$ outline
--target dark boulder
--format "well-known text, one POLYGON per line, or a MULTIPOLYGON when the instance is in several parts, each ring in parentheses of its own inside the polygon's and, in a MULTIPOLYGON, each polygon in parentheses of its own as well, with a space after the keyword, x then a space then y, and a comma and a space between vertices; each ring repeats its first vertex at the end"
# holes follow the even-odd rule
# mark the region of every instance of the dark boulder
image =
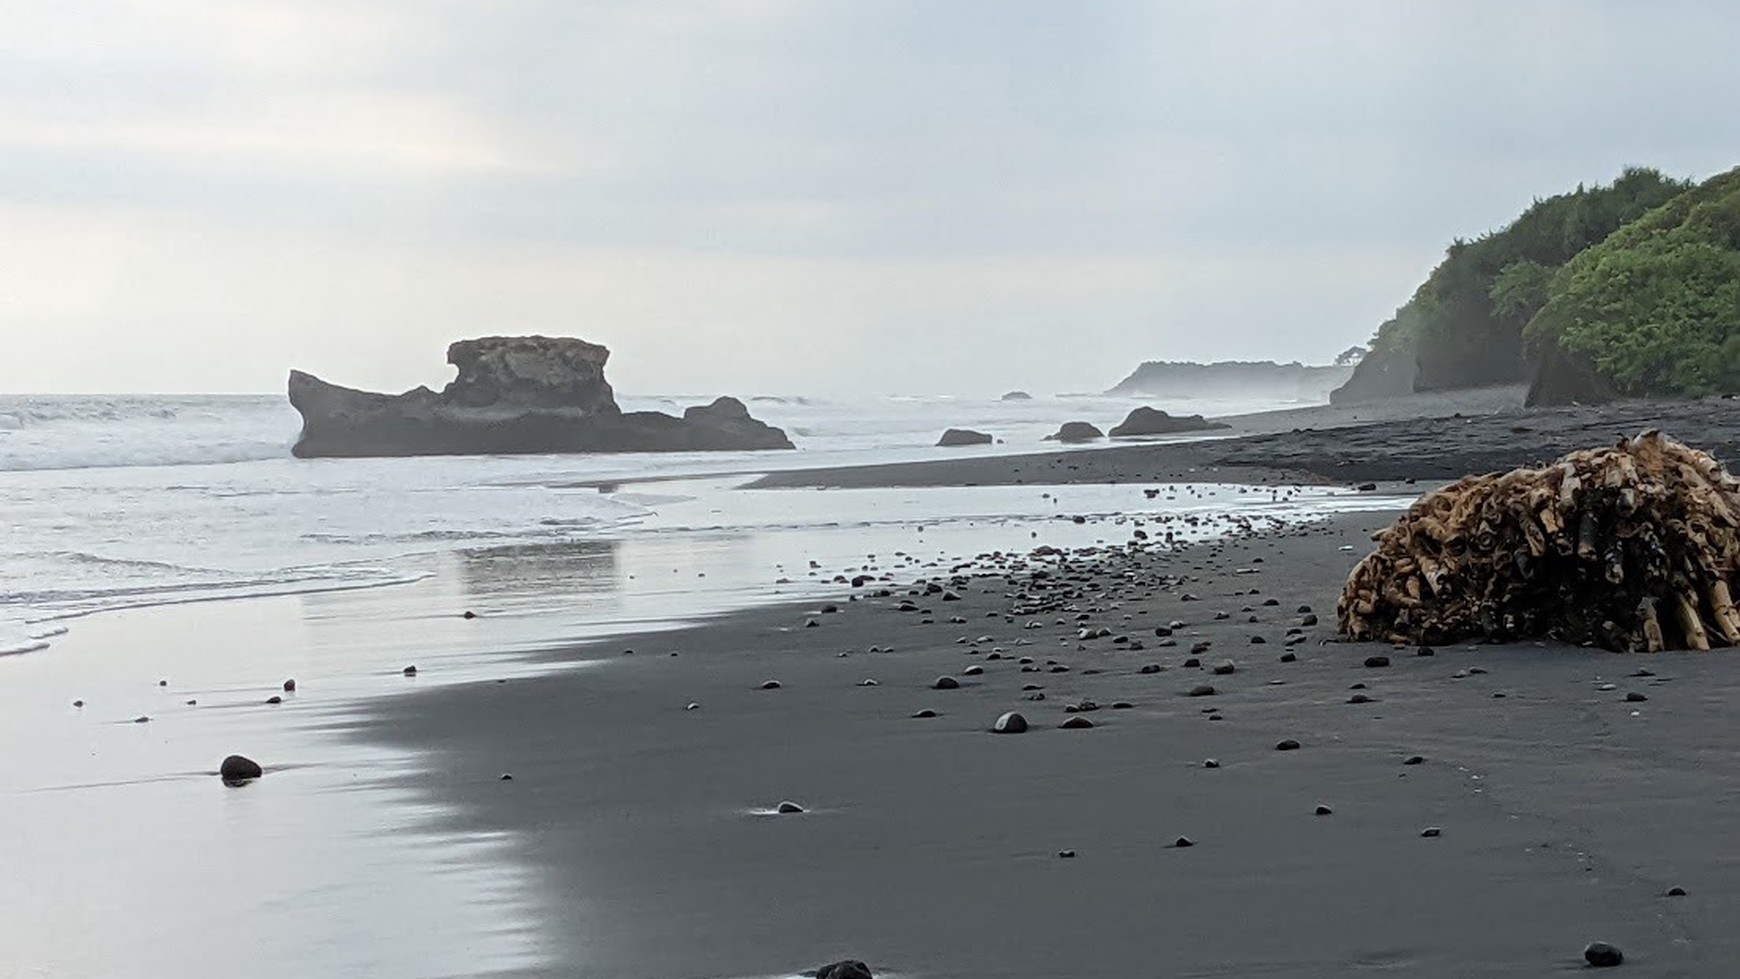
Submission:
POLYGON ((459 375, 439 393, 422 386, 400 395, 379 394, 337 386, 300 371, 290 372, 288 398, 304 419, 301 435, 292 452, 299 457, 792 449, 784 432, 753 419, 741 401, 722 397, 708 405, 689 408, 681 419, 657 412, 621 412, 603 372, 609 350, 576 338, 487 337, 457 342, 449 347, 447 358, 459 375))
POLYGON ((1108 434, 1113 438, 1164 435, 1229 428, 1226 424, 1207 421, 1201 415, 1173 416, 1164 411, 1145 406, 1139 406, 1131 411, 1122 424, 1111 429, 1108 434))
POLYGON ((1045 441, 1057 441, 1069 443, 1090 441, 1099 439, 1104 437, 1104 433, 1092 424, 1079 421, 1065 422, 1055 434, 1046 437, 1045 441))
POLYGON ((873 979, 873 974, 869 968, 864 962, 856 960, 842 960, 822 967, 815 972, 816 979, 873 979))
POLYGON ((232 755, 225 758, 220 765, 219 774, 223 781, 230 784, 237 784, 262 777, 263 771, 260 765, 247 757, 239 755, 232 755))
POLYGON ((938 447, 954 447, 975 445, 992 444, 994 439, 991 435, 971 430, 951 428, 945 431, 937 443, 938 447))
POLYGON ((1024 391, 1016 390, 1008 392, 1001 396, 1001 401, 1028 401, 1032 400, 1032 395, 1024 391))

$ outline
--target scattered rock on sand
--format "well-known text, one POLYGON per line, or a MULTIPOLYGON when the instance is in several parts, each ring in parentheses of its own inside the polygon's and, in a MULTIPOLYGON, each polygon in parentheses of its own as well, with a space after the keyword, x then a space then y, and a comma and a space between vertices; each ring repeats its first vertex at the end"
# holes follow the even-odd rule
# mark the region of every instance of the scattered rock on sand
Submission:
POLYGON ((1019 712, 1009 711, 999 716, 993 724, 991 729, 993 733, 1025 733, 1028 728, 1028 722, 1019 712))
POLYGON ((873 979, 873 974, 869 968, 864 962, 856 960, 844 960, 821 967, 815 972, 816 979, 873 979))
POLYGON ((1390 661, 1388 656, 1380 655, 1366 657, 1363 664, 1367 668, 1384 668, 1390 666, 1390 661))
POLYGON ((910 716, 915 719, 925 719, 938 717, 937 712, 926 707, 915 712, 910 716))
POLYGON ((1666 892, 1666 896, 1673 897, 1681 897, 1686 896, 1686 889, 1680 886, 1672 886, 1666 892))
POLYGON ((944 675, 936 678, 931 685, 934 690, 953 690, 959 688, 959 682, 951 676, 944 675))
POLYGON ((1072 849, 1058 850, 1057 856, 1062 859, 1073 859, 1076 855, 1076 851, 1072 849))
POLYGON ((972 676, 982 675, 984 671, 982 666, 975 665, 965 667, 962 671, 963 675, 972 676))
POLYGON ((1597 941, 1591 943, 1584 948, 1583 957, 1589 966, 1598 968, 1615 967, 1623 963, 1624 957, 1620 949, 1606 942, 1597 941))
POLYGON ((771 679, 763 682, 760 686, 761 690, 771 690, 780 689, 782 686, 781 681, 771 679))
POLYGON ((1209 758, 1204 760, 1202 767, 1204 768, 1213 769, 1221 767, 1220 763, 1217 759, 1209 758))
POLYGON ((1288 738, 1278 742, 1276 746, 1276 750, 1283 751, 1299 750, 1301 746, 1297 740, 1288 738))
POLYGON ((1638 703, 1647 701, 1649 697, 1639 692, 1628 692, 1625 696, 1624 701, 1630 703, 1638 703))
POLYGON ((1078 714, 1065 720, 1059 727, 1062 729, 1086 729, 1095 727, 1092 721, 1078 714))
POLYGON ((787 800, 779 803, 775 811, 781 814, 799 814, 805 812, 804 808, 794 802, 787 800))
POLYGON ((402 670, 402 674, 408 677, 417 675, 418 671, 417 667, 414 665, 409 665, 402 670))
POLYGON ((1174 848, 1187 848, 1196 845, 1194 841, 1188 837, 1184 836, 1180 836, 1173 843, 1174 848))
POLYGON ((282 689, 286 692, 295 692, 297 688, 297 682, 292 678, 285 680, 282 685, 282 689))
POLYGON ((1412 755, 1403 761, 1403 765, 1412 766, 1422 764, 1425 759, 1419 755, 1412 755))
POLYGON ((1236 665, 1232 660, 1228 660, 1215 664, 1212 668, 1213 675, 1230 675, 1236 672, 1236 665))
POLYGON ((965 429, 949 428, 942 435, 937 444, 938 447, 955 447, 988 444, 992 444, 994 437, 985 433, 965 429))
POLYGON ((1422 830, 1419 835, 1423 838, 1436 838, 1442 835, 1442 831, 1440 827, 1430 826, 1422 830))
POLYGON ((1315 815, 1322 816, 1333 814, 1333 810, 1329 806, 1320 804, 1316 806, 1314 811, 1315 815))
POLYGON ((84 702, 81 698, 73 701, 73 706, 76 708, 81 708, 84 706, 84 702))
POLYGON ((230 755, 223 759, 220 765, 219 775, 223 781, 229 784, 236 784, 261 777, 263 773, 261 766, 253 760, 241 755, 230 755))
MULTIPOLYGON (((1025 401, 1032 400, 1032 395, 1026 391, 1018 390, 1013 390, 1002 395, 1000 401, 1025 401)), ((822 978, 827 979, 827 977, 822 978)))
POLYGON ((1216 694, 1216 688, 1211 685, 1205 684, 1200 684, 1191 688, 1187 695, 1191 697, 1197 697, 1212 696, 1216 694))

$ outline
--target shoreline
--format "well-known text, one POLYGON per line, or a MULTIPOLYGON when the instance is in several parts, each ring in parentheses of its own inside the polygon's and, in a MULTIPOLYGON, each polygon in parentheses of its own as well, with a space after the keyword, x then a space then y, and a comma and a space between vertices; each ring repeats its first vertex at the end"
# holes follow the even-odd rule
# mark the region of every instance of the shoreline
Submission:
POLYGON ((520 865, 539 876, 538 934, 550 938, 548 975, 704 977, 786 975, 843 957, 865 958, 881 976, 1125 976, 1139 962, 1167 974, 1321 976, 1384 968, 1425 976, 1503 976, 1576 967, 1584 942, 1614 941, 1645 975, 1691 975, 1732 957, 1740 885, 1714 854, 1740 821, 1721 801, 1740 789, 1718 704, 1740 692, 1715 655, 1639 657, 1528 646, 1447 647, 1434 655, 1329 642, 1339 584, 1389 514, 1363 514, 1164 553, 1109 546, 1080 551, 1036 581, 1036 559, 1005 555, 932 574, 958 602, 876 581, 839 600, 753 608, 676 630, 571 648, 553 655, 592 662, 592 669, 453 685, 371 705, 350 733, 431 759, 417 790, 453 808, 452 829, 511 836, 520 865), (1017 737, 987 734, 992 718, 1017 708, 1034 726, 1017 737), (1229 676, 1183 665, 1200 642, 1203 667, 1234 659, 1229 676), (1365 655, 1389 653, 1388 669, 1364 669, 1365 655), (1070 717, 1090 718, 1093 730, 1059 730, 1070 717), (1349 704, 1352 685, 1365 684, 1370 703, 1349 704), (1696 899, 1663 898, 1671 885, 1687 886, 1696 899), (1153 631, 1176 618, 1186 623, 1165 639, 1153 631), (940 674, 956 677, 957 690, 931 689, 940 674), (787 799, 806 813, 765 814, 787 799), (1648 704, 1623 703, 1626 691, 1648 691, 1648 704), (1103 638, 1079 639, 1082 627, 1109 628, 1103 638), (1304 629, 1307 640, 1287 647, 1287 629, 1304 629), (1626 679, 1645 664, 1659 676, 1626 679), (1204 682, 1216 696, 1186 696, 1204 682), (1086 698, 1101 709, 1070 714, 1086 698))

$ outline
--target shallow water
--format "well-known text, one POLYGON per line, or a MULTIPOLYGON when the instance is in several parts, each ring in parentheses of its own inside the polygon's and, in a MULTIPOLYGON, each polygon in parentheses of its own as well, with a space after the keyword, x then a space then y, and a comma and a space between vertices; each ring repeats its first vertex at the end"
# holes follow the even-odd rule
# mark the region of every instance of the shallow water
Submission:
POLYGON ((0 921, 8 922, 8 962, 24 974, 213 976, 233 974, 243 961, 248 975, 416 976, 477 974, 534 967, 545 958, 526 903, 538 900, 533 878, 513 862, 511 840, 442 833, 443 811, 404 788, 423 763, 335 736, 370 700, 433 684, 489 678, 510 680, 557 667, 537 654, 555 642, 639 631, 748 605, 839 592, 832 575, 862 570, 908 578, 974 553, 1126 542, 1137 521, 1168 512, 1201 515, 1204 535, 1223 532, 1228 515, 1259 522, 1307 519, 1335 508, 1370 509, 1372 498, 1323 490, 1299 491, 1291 501, 1270 488, 1198 487, 1147 499, 1138 486, 1008 487, 881 490, 733 490, 736 479, 704 479, 598 493, 605 505, 639 508, 640 517, 598 537, 543 543, 521 541, 423 552, 405 557, 402 585, 119 610, 77 619, 50 650, 1 660, 0 738, 33 748, 0 757, 0 834, 16 842, 0 882, 0 921), (240 789, 225 788, 211 773, 224 755, 240 751, 267 765, 268 777, 240 789), (280 692, 287 676, 299 682, 294 695, 280 692), (242 961, 229 936, 246 936, 242 961))

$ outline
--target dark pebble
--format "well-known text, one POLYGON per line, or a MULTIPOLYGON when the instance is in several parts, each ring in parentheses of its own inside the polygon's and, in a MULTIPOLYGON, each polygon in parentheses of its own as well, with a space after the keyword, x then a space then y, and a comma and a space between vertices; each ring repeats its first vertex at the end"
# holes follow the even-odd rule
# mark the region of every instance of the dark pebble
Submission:
POLYGON ((499 777, 499 781, 510 781, 514 779, 514 776, 510 773, 502 773, 499 777))
POLYGON ((1673 897, 1681 897, 1686 896, 1686 890, 1680 886, 1672 886, 1666 892, 1666 896, 1673 897))
POLYGON ((469 620, 474 619, 478 617, 474 611, 468 610, 462 613, 462 618, 469 620))
POLYGON ((1174 842, 1173 846, 1176 848, 1187 848, 1196 845, 1193 840, 1185 836, 1179 836, 1174 842))
POLYGON ((1159 673, 1161 669, 1158 664, 1146 664, 1140 668, 1139 673, 1144 674, 1155 674, 1159 673))
POLYGON ((1192 687, 1187 696, 1196 697, 1212 696, 1216 694, 1216 690, 1212 685, 1204 684, 1192 687))
POLYGON ((1202 767, 1210 769, 1213 769, 1221 767, 1220 763, 1217 759, 1209 758, 1203 762, 1202 767))
POLYGON ((1087 718, 1077 715, 1069 718, 1059 725, 1061 729, 1086 729, 1094 727, 1094 723, 1087 718))
POLYGON ((402 670, 402 674, 408 677, 417 675, 418 671, 416 665, 411 665, 406 667, 402 670))
POLYGON ((1356 693, 1349 698, 1347 704, 1367 704, 1373 702, 1373 698, 1363 693, 1356 693))
POLYGON ((1281 662, 1286 663, 1296 662, 1297 658, 1296 654, 1292 652, 1283 653, 1279 658, 1281 662))
POLYGON ((1249 640, 1249 644, 1266 644, 1267 642, 1266 638, 1260 635, 1252 635, 1249 640))
POLYGON ((984 671, 982 667, 977 665, 971 665, 962 670, 963 675, 972 676, 982 675, 984 671))
POLYGON ((1419 755, 1413 755, 1404 760, 1403 764, 1410 766, 1422 764, 1425 759, 1419 755))
POLYGON ((1116 710, 1124 710, 1131 709, 1135 706, 1131 702, 1123 701, 1116 701, 1111 704, 1111 709, 1116 710))
POLYGON ((265 703, 269 705, 277 705, 282 703, 282 697, 278 695, 272 695, 266 699, 265 703))
POLYGON ((238 755, 230 755, 223 759, 220 765, 219 775, 227 783, 234 784, 262 777, 263 771, 258 763, 244 756, 238 755))
POLYGON ((1306 614, 1301 619, 1299 624, 1303 627, 1312 627, 1318 625, 1318 617, 1313 614, 1306 614))
POLYGON ((776 680, 768 680, 759 686, 761 690, 771 690, 780 689, 782 685, 780 681, 776 680))
POLYGON ((1625 697, 1625 702, 1634 703, 1644 702, 1648 700, 1647 696, 1638 692, 1628 692, 1625 697))
POLYGON ((1390 666, 1390 659, 1386 656, 1380 655, 1368 656, 1364 661, 1365 668, 1383 668, 1390 666))
POLYGON ((1419 835, 1423 838, 1435 838, 1441 836, 1442 829, 1433 825, 1422 830, 1419 835))
POLYGON ((291 679, 286 679, 282 685, 282 689, 286 692, 295 692, 297 688, 297 683, 293 678, 291 679))
POLYGON ((1076 856, 1076 852, 1072 848, 1058 851, 1057 856, 1062 859, 1071 859, 1076 856))
POLYGON ((1277 743, 1276 750, 1281 751, 1299 750, 1301 746, 1297 740, 1291 739, 1285 739, 1277 743))
POLYGON ((781 814, 799 814, 805 811, 802 807, 795 803, 790 801, 782 801, 777 807, 777 812, 781 814))
POLYGON ((953 690, 959 688, 959 683, 954 677, 946 676, 940 676, 933 681, 932 688, 938 690, 953 690))
POLYGON ((1432 647, 1426 646, 1422 646, 1417 649, 1416 654, 1419 657, 1428 657, 1435 656, 1435 651, 1432 647))
POLYGON ((855 960, 844 960, 820 968, 815 972, 816 979, 873 979, 872 973, 867 965, 861 961, 855 960))
POLYGON ((998 716, 991 729, 993 733, 1023 733, 1027 731, 1028 724, 1024 716, 1016 712, 1011 711, 998 716))
POLYGON ((917 719, 923 719, 934 718, 938 715, 934 710, 926 708, 927 709, 921 709, 912 714, 911 717, 917 719))
POLYGON ((1314 811, 1315 815, 1322 816, 1333 814, 1333 810, 1329 806, 1320 804, 1316 806, 1314 811))
POLYGON ((1230 675, 1236 672, 1236 664, 1229 660, 1217 664, 1213 666, 1212 671, 1213 675, 1230 675))
POLYGON ((1616 967, 1623 963, 1624 957, 1620 949, 1608 943, 1599 941, 1590 943, 1584 950, 1583 956, 1588 965, 1599 968, 1616 967))

